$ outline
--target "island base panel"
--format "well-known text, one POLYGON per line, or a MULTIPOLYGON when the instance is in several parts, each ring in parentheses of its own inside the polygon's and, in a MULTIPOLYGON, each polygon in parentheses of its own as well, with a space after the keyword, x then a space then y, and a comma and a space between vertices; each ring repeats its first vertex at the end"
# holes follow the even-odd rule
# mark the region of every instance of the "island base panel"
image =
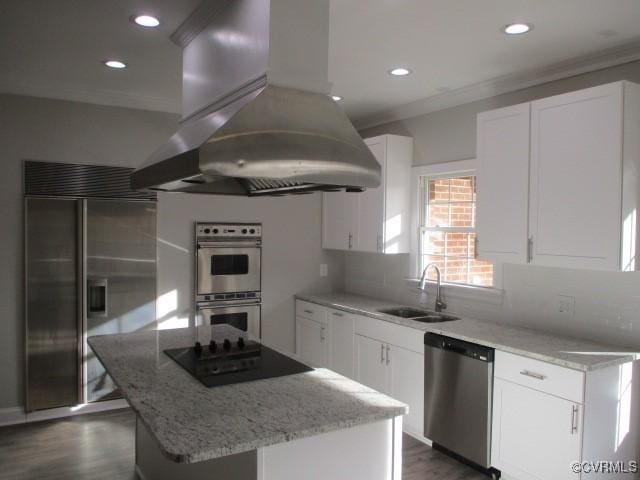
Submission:
POLYGON ((254 480, 258 479, 257 468, 257 454, 256 450, 236 454, 196 463, 177 463, 167 458, 159 449, 156 442, 150 435, 140 420, 136 420, 136 472, 141 480, 183 480, 187 479, 218 480, 254 480))
POLYGON ((191 478, 221 480, 309 480, 401 480, 402 417, 389 419, 272 445, 251 451, 191 464, 173 462, 164 456, 139 419, 136 426, 136 470, 141 480, 179 480, 191 478))

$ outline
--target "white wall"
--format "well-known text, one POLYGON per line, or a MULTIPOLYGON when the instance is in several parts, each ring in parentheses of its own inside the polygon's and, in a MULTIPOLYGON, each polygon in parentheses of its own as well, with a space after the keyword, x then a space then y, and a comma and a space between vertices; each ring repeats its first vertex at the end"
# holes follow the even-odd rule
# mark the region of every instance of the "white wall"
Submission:
MULTIPOLYGON (((175 131, 178 116, 162 113, 0 94, 0 143, 1 147, 0 206, 0 266, 0 408, 22 405, 23 387, 24 326, 23 319, 23 263, 22 160, 29 159, 136 167, 175 131)), ((158 294, 177 291, 176 317, 188 315, 191 305, 193 282, 191 275, 193 262, 192 245, 193 220, 258 221, 264 223, 263 277, 264 305, 263 309, 264 335, 267 341, 289 351, 294 349, 293 293, 304 290, 327 291, 341 288, 341 255, 323 252, 320 247, 320 194, 264 199, 178 194, 160 194, 159 199, 158 235, 158 294), (330 278, 319 278, 319 263, 329 263, 330 278)))
MULTIPOLYGON (((640 347, 640 276, 640 272, 627 273, 586 271, 527 266, 505 265, 503 273, 504 297, 476 295, 452 297, 449 289, 449 310, 474 317, 537 328, 635 347, 640 347), (573 295, 576 300, 575 315, 569 316, 560 314, 557 307, 558 295, 573 295)), ((409 119, 363 130, 361 134, 366 137, 389 133, 412 136, 415 142, 414 165, 432 164, 475 157, 476 127, 476 115, 484 111, 578 89, 624 79, 640 83, 640 61, 627 64, 541 85, 409 119)), ((386 257, 378 255, 345 254, 345 284, 347 290, 412 303, 418 302, 418 296, 404 279, 409 276, 409 256, 403 255, 386 257)))

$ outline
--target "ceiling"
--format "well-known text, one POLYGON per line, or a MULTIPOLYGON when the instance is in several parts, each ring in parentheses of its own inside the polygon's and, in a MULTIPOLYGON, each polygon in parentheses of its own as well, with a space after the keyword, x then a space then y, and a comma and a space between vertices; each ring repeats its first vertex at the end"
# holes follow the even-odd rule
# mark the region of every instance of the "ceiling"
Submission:
MULTIPOLYGON (((491 79, 530 72, 568 60, 640 41, 640 2, 636 0, 615 0, 615 9, 608 0, 331 0, 330 79, 334 84, 333 92, 344 97, 342 104, 352 119, 361 120, 416 100, 441 96, 491 79), (513 21, 534 23, 534 30, 523 36, 505 36, 499 28, 513 21), (413 75, 400 78, 387 75, 387 69, 403 65, 413 70, 413 75)), ((14 93, 175 112, 180 110, 180 50, 167 38, 201 0, 0 0, 0 91, 14 93), (143 29, 129 22, 130 15, 143 12, 157 15, 163 23, 156 29, 143 29), (99 61, 114 57, 129 63, 129 69, 108 70, 99 61)))

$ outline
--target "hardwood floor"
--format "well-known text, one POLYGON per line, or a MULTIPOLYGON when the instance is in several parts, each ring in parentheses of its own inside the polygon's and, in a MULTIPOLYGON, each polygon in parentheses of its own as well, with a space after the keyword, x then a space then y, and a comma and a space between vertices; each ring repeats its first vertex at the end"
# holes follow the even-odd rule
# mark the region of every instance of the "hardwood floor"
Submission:
MULTIPOLYGON (((135 415, 128 409, 84 415, 49 421, 0 428, 0 480, 37 480, 41 479, 64 480, 70 479, 111 480, 135 480, 134 465, 134 441, 135 415)), ((486 477, 404 434, 403 443, 403 480, 486 480, 486 477)))

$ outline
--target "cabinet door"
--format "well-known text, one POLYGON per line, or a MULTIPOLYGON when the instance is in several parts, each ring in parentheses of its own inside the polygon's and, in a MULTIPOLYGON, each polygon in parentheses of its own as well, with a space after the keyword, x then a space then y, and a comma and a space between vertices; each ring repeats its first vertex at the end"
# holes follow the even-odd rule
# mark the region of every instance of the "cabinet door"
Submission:
POLYGON ((389 388, 388 373, 389 369, 386 364, 386 360, 385 343, 380 341, 371 339, 360 335, 355 335, 356 359, 356 380, 382 393, 389 393, 389 388))
POLYGON ((387 353, 390 371, 390 396, 409 405, 409 413, 403 419, 403 428, 415 435, 423 436, 424 387, 424 355, 392 345, 387 353))
POLYGON ((581 430, 581 419, 582 407, 572 402, 496 378, 494 384, 492 445, 492 466, 499 469, 506 475, 523 480, 576 479, 570 468, 570 464, 575 461, 580 461, 581 430))
POLYGON ((349 250, 355 247, 355 243, 358 235, 358 223, 359 193, 350 193, 342 191, 340 192, 329 192, 323 193, 322 240, 322 247, 326 249, 349 250))
POLYGON ((383 247, 382 243, 385 196, 385 168, 386 148, 387 142, 383 137, 374 142, 366 142, 368 146, 382 167, 381 184, 378 188, 369 188, 364 192, 360 194, 360 199, 358 239, 356 246, 357 251, 372 252, 383 252, 383 247))
POLYGON ((310 363, 315 366, 328 367, 328 335, 326 325, 301 317, 296 317, 296 353, 305 361, 310 363))
POLYGON ((529 161, 530 141, 530 104, 526 103, 479 114, 477 122, 477 210, 478 254, 480 258, 518 263, 527 263, 529 161))
POLYGON ((620 240, 622 145, 622 85, 618 83, 583 90, 532 102, 531 199, 530 218, 533 243, 533 263, 574 268, 619 269, 620 240))
POLYGON ((335 371, 349 378, 355 378, 354 367, 354 319, 352 315, 348 313, 335 310, 329 310, 330 334, 330 368, 335 371))

